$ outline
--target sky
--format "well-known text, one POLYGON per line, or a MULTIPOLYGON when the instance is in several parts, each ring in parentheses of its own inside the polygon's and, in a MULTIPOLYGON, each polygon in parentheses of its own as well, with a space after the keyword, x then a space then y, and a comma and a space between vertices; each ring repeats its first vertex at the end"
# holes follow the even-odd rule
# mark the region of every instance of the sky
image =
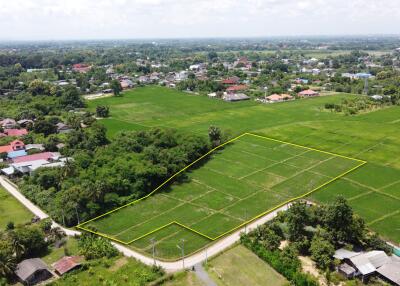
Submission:
POLYGON ((324 35, 358 35, 399 34, 400 20, 400 0, 0 0, 0 40, 63 40, 86 39, 131 39, 154 38, 202 38, 225 37, 258 37, 324 35))

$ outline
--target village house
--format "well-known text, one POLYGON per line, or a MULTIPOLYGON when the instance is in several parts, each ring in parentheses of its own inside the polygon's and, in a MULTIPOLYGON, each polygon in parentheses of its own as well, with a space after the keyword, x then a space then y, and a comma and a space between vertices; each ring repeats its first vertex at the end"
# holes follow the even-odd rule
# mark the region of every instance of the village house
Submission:
POLYGON ((319 93, 311 89, 307 89, 309 90, 305 90, 298 93, 298 96, 301 97, 312 97, 319 96, 319 93))
POLYGON ((243 93, 225 93, 222 97, 223 100, 226 101, 230 102, 239 101, 248 100, 251 98, 249 97, 243 93))
POLYGON ((400 258, 393 255, 389 256, 383 251, 376 250, 365 252, 356 252, 341 248, 335 251, 334 257, 342 262, 337 268, 338 272, 342 274, 349 279, 356 277, 359 277, 365 283, 372 276, 377 276, 395 285, 400 285, 400 258))
POLYGON ((240 78, 235 76, 231 77, 230 77, 221 81, 221 84, 229 86, 234 85, 235 85, 239 84, 240 78))
POLYGON ((17 127, 17 123, 14 119, 8 118, 5 119, 0 121, 0 126, 5 129, 12 129, 16 127, 17 127))
POLYGON ((81 73, 87 73, 89 70, 90 72, 91 66, 86 64, 80 63, 76 64, 74 64, 72 68, 73 71, 81 73))
POLYGON ((229 93, 234 93, 246 90, 248 89, 248 86, 246 85, 232 85, 234 86, 230 86, 225 90, 229 93))
POLYGON ((282 102, 282 101, 293 100, 294 98, 294 97, 288 94, 271 94, 273 95, 267 96, 265 97, 265 101, 269 103, 282 102))
POLYGON ((17 265, 15 273, 19 281, 25 285, 34 285, 42 282, 49 279, 53 276, 48 267, 41 259, 37 258, 28 259, 24 260, 17 265))
POLYGON ((65 256, 53 264, 52 266, 57 274, 61 276, 68 272, 69 272, 80 267, 81 263, 82 257, 78 256, 65 256))
POLYGON ((72 130, 69 126, 61 122, 60 122, 56 124, 57 129, 57 133, 62 134, 71 132, 72 130))
POLYGON ((19 137, 28 134, 28 131, 25 129, 4 129, 3 133, 0 133, 0 137, 19 137))

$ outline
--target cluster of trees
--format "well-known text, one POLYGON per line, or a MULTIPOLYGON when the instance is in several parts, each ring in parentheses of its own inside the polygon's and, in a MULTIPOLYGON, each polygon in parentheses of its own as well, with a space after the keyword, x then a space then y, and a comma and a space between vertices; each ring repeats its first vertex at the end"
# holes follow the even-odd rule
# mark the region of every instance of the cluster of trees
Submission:
POLYGON ((331 103, 327 103, 324 105, 325 109, 337 112, 341 112, 347 115, 354 115, 363 112, 373 110, 387 106, 400 104, 400 95, 394 95, 390 96, 386 96, 379 100, 375 100, 371 98, 366 96, 362 97, 358 97, 351 99, 343 99, 340 104, 331 103))
POLYGON ((75 130, 67 134, 64 148, 62 152, 73 157, 63 168, 39 169, 31 177, 25 177, 21 189, 30 199, 49 212, 54 219, 66 225, 74 225, 79 222, 95 216, 125 203, 141 197, 150 192, 168 178, 191 162, 208 152, 210 144, 204 137, 182 134, 170 129, 152 129, 147 131, 131 132, 124 132, 117 135, 111 143, 107 140, 104 127, 94 123, 91 128, 80 130, 75 130))
MULTIPOLYGON (((11 281, 14 277, 14 273, 17 264, 24 259, 40 256, 46 254, 48 250, 48 246, 53 243, 62 239, 65 235, 61 229, 57 228, 51 229, 51 222, 48 220, 44 220, 39 223, 35 224, 19 225, 15 227, 13 223, 9 222, 5 231, 0 233, 0 277, 5 277, 6 280, 11 281)), ((2 282, 0 278, 0 285, 2 282)))
POLYGON ((314 205, 310 206, 304 202, 295 202, 288 211, 281 213, 276 219, 252 232, 244 238, 246 244, 260 252, 270 260, 279 252, 281 257, 285 251, 277 250, 281 240, 289 240, 289 248, 298 254, 310 256, 316 263, 317 267, 329 273, 335 264, 333 257, 335 250, 341 247, 354 248, 354 247, 366 249, 383 250, 390 253, 391 249, 384 241, 379 238, 377 234, 372 233, 367 229, 363 220, 358 216, 354 214, 352 209, 344 198, 339 195, 332 204, 324 205, 314 205))
POLYGON ((90 233, 84 233, 79 237, 78 244, 79 253, 84 256, 88 260, 97 259, 105 257, 110 258, 114 257, 118 255, 118 250, 111 244, 110 240, 106 239, 90 233))

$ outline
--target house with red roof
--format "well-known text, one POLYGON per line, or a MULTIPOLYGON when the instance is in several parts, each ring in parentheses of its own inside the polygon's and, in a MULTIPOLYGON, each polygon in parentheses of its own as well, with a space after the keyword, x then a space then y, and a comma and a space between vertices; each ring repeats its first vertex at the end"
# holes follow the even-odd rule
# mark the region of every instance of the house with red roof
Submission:
POLYGON ((18 140, 14 140, 8 145, 4 146, 0 146, 0 153, 7 153, 15 151, 24 150, 25 145, 24 144, 22 141, 18 140))
POLYGON ((301 97, 313 97, 321 95, 317 92, 311 89, 307 89, 309 90, 305 90, 298 93, 298 96, 301 97))
POLYGON ((44 160, 49 161, 56 160, 60 157, 60 153, 56 152, 42 152, 44 153, 40 153, 29 155, 18 157, 13 159, 13 163, 22 163, 27 162, 40 160, 44 160))
POLYGON ((4 129, 4 132, 2 133, 0 133, 0 137, 9 137, 7 136, 15 137, 19 137, 28 134, 28 133, 27 129, 4 129))
POLYGON ((233 93, 246 90, 248 89, 248 86, 246 85, 234 85, 229 87, 225 90, 229 93, 233 93))
POLYGON ((222 84, 227 85, 235 85, 239 83, 240 79, 239 77, 233 76, 235 77, 230 77, 221 81, 222 84))
POLYGON ((91 68, 92 67, 86 64, 80 63, 78 64, 74 64, 72 70, 80 73, 88 73, 86 72, 90 71, 91 68))
POLYGON ((264 99, 268 102, 272 103, 276 102, 280 102, 288 100, 290 100, 294 99, 294 97, 288 94, 273 94, 269 96, 264 97, 266 98, 264 99))
POLYGON ((68 272, 77 268, 81 266, 82 257, 78 256, 65 256, 56 262, 52 265, 56 273, 61 276, 68 272))

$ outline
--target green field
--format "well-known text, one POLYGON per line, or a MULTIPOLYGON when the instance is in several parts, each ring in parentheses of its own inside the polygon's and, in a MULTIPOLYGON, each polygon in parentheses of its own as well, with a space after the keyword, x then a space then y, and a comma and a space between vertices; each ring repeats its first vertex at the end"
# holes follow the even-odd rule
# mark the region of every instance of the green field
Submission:
POLYGON ((243 285, 262 286, 269 285, 278 286, 289 285, 289 282, 266 263, 249 250, 243 246, 239 245, 225 252, 213 259, 208 264, 208 272, 218 286, 239 286, 243 285))
MULTIPOLYGON (((232 137, 247 132, 263 135, 368 161, 365 166, 312 194, 309 198, 318 202, 329 202, 340 193, 350 201, 356 212, 364 218, 371 229, 378 231, 383 237, 396 243, 400 242, 399 216, 400 186, 400 135, 398 131, 400 124, 400 110, 397 106, 355 116, 348 116, 324 111, 323 107, 326 102, 339 102, 344 98, 354 97, 355 95, 344 94, 266 105, 250 101, 245 102, 229 103, 200 96, 189 95, 172 89, 157 87, 145 87, 126 92, 122 97, 100 99, 89 102, 89 107, 92 111, 98 105, 109 105, 111 112, 111 118, 102 120, 109 130, 110 136, 121 130, 139 130, 159 126, 176 128, 184 132, 191 132, 207 136, 207 130, 210 125, 215 125, 229 131, 232 137)), ((199 247, 208 242, 195 239, 190 231, 180 229, 181 235, 173 235, 161 243, 176 253, 176 240, 184 236, 199 247)), ((148 250, 149 244, 148 238, 135 242, 134 247, 148 250)), ((162 230, 165 234, 176 233, 176 224, 162 230)), ((286 167, 280 172, 293 173, 293 168, 286 167)), ((225 164, 224 166, 234 173, 231 165, 225 164)), ((197 203, 203 205, 207 203, 198 198, 197 203)), ((209 164, 218 164, 219 160, 211 160, 209 164)), ((193 191, 186 200, 193 199, 193 191)), ((274 179, 268 179, 266 185, 270 184, 274 179)), ((201 192, 201 186, 197 186, 196 191, 201 192)), ((213 200, 224 200, 224 198, 217 197, 213 200)), ((246 188, 240 188, 240 191, 246 192, 246 188)), ((295 164, 308 164, 300 161, 295 164)), ((200 174, 204 169, 198 169, 200 174)), ((330 172, 329 168, 323 171, 330 172)), ((139 216, 137 222, 142 220, 139 216)), ((271 178, 277 179, 277 175, 271 178)))
POLYGON ((33 216, 33 214, 28 211, 25 207, 12 196, 2 188, 0 186, 0 230, 5 230, 7 223, 12 222, 16 225, 30 222, 30 221, 33 216))
POLYGON ((180 254, 176 246, 182 236, 186 239, 186 254, 190 253, 234 230, 251 220, 291 200, 303 196, 349 171, 361 166, 364 162, 281 142, 250 134, 245 134, 219 148, 200 161, 203 165, 199 168, 190 168, 184 172, 188 178, 182 183, 178 181, 170 186, 159 189, 151 196, 81 225, 86 229, 96 229, 98 233, 129 245, 134 248, 149 252, 149 238, 157 238, 157 257, 167 259, 178 258, 180 254))

